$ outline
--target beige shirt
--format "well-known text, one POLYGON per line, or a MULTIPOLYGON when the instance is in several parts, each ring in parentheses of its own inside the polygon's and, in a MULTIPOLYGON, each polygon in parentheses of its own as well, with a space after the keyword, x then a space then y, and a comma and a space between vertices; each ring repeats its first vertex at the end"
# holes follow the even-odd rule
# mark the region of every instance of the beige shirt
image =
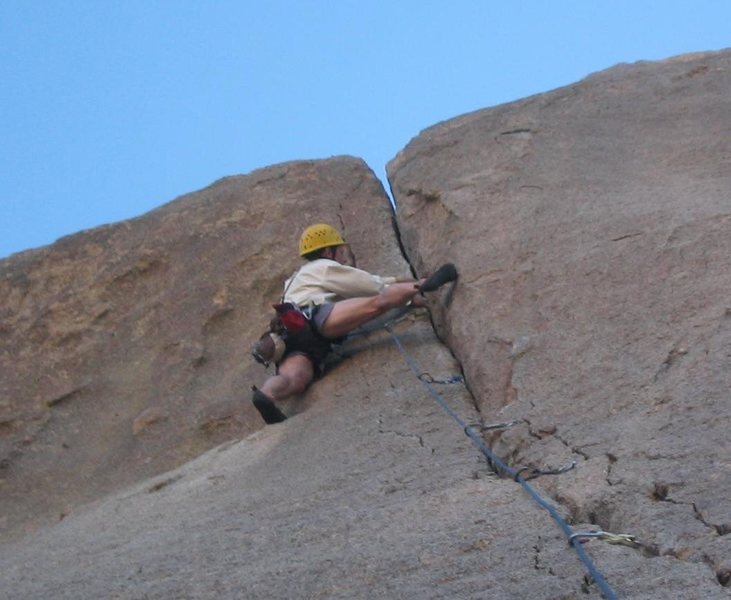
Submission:
POLYGON ((396 277, 381 277, 356 268, 340 264, 333 260, 323 258, 311 261, 302 266, 292 277, 285 282, 285 294, 284 301, 293 303, 303 307, 337 301, 355 297, 368 297, 377 295, 388 285, 396 281, 396 277))

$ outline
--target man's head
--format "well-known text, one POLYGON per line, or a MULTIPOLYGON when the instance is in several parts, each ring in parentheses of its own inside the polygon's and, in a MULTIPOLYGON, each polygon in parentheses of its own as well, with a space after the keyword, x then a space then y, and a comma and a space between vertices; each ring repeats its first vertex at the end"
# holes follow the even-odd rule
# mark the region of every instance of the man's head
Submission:
POLYGON ((299 255, 308 260, 314 260, 320 258, 328 258, 347 265, 355 266, 355 258, 346 242, 337 230, 331 226, 326 224, 315 224, 305 229, 300 239, 299 246, 299 255))

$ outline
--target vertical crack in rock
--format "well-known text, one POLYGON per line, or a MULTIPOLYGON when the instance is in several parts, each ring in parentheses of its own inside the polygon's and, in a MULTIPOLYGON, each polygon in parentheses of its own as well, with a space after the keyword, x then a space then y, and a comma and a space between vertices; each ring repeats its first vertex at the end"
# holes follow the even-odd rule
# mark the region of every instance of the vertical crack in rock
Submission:
POLYGON ((596 587, 593 579, 588 575, 584 575, 583 580, 581 587, 582 592, 586 595, 592 594, 592 587, 596 587))
POLYGON ((534 554, 534 570, 546 573, 551 576, 556 577, 557 575, 552 566, 543 564, 542 553, 544 545, 543 537, 539 535, 536 542, 533 546, 534 554))
POLYGON ((607 452, 606 455, 608 461, 607 464, 606 475, 606 479, 605 479, 607 483, 610 487, 614 485, 614 483, 611 478, 612 474, 613 465, 618 461, 617 457, 611 453, 607 452))
MULTIPOLYGON (((413 264, 408 255, 402 236, 395 213, 391 217, 392 226, 393 230, 400 253, 408 265, 410 272, 415 279, 418 277, 413 264)), ((432 327, 436 330, 433 323, 432 322, 432 327)))
POLYGON ((340 231, 342 231, 346 241, 347 241, 348 237, 347 228, 344 220, 342 214, 343 216, 344 209, 341 201, 338 206, 337 216, 339 224, 340 231))
POLYGON ((533 545, 534 555, 534 569, 538 571, 540 571, 542 568, 540 564, 540 545, 539 547, 540 540, 540 536, 538 542, 539 543, 537 543, 533 545))
MULTIPOLYGON (((457 367, 462 378, 463 383, 469 395, 471 402, 480 422, 483 422, 482 410, 478 401, 470 386, 462 365, 455 353, 453 348, 440 336, 438 329, 430 312, 428 314, 431 327, 437 339, 450 353, 457 367)), ((402 256, 404 260, 408 265, 411 273, 414 278, 418 278, 418 275, 405 247, 401 233, 395 213, 392 219, 393 230, 402 256)))

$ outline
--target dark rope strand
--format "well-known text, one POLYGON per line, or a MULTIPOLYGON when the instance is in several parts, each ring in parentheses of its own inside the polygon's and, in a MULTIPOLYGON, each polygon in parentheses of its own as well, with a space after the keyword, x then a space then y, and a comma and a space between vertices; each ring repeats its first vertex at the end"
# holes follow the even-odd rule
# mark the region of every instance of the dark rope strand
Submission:
POLYGON ((617 600, 617 596, 598 570, 582 545, 579 537, 573 537, 574 531, 554 506, 537 493, 529 483, 515 470, 502 461, 486 444, 482 438, 474 428, 463 420, 444 400, 428 381, 419 376, 422 372, 415 361, 406 350, 398 337, 393 331, 390 323, 384 326, 391 336, 400 352, 411 369, 442 409, 454 420, 458 423, 465 433, 485 456, 489 464, 508 475, 522 486, 538 505, 544 508, 551 516, 567 537, 591 576, 607 600, 617 600))

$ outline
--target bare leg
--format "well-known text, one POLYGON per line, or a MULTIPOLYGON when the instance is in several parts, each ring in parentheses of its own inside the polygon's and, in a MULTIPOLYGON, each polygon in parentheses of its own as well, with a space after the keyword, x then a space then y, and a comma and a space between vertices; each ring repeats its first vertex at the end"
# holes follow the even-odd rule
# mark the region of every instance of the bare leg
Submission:
POLYGON ((418 292, 417 282, 409 282, 395 283, 388 286, 377 296, 362 298, 351 298, 335 303, 331 312, 320 329, 320 334, 327 338, 332 339, 342 337, 367 322, 385 313, 389 310, 407 304, 418 292))
POLYGON ((293 355, 286 358, 278 367, 278 373, 268 379, 261 387, 261 391, 275 401, 280 401, 296 394, 302 393, 313 379, 314 375, 312 362, 306 357, 302 355, 293 355))

